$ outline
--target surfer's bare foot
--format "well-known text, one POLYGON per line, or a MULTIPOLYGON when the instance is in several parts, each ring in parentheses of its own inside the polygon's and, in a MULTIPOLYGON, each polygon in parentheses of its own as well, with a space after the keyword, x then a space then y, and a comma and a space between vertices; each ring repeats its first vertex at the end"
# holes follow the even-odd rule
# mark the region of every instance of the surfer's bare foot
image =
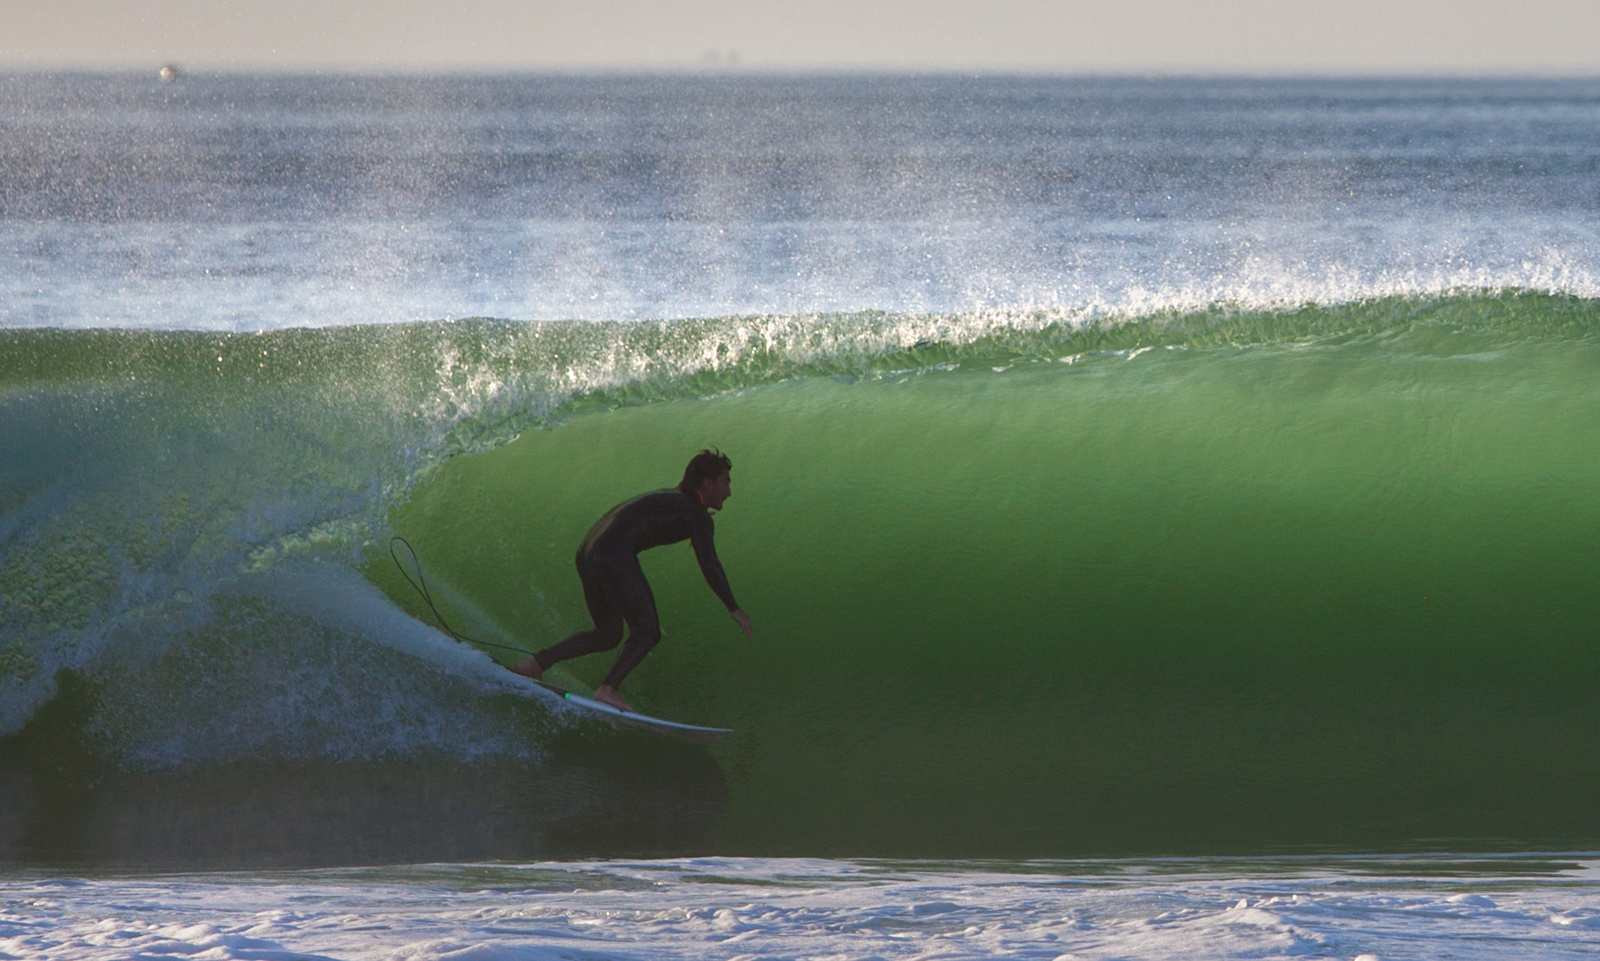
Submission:
POLYGON ((513 672, 537 681, 542 680, 543 670, 535 658, 530 657, 520 662, 513 668, 513 672))
POLYGON ((637 713, 633 707, 619 695, 616 689, 604 684, 597 689, 593 699, 599 702, 626 712, 637 713))

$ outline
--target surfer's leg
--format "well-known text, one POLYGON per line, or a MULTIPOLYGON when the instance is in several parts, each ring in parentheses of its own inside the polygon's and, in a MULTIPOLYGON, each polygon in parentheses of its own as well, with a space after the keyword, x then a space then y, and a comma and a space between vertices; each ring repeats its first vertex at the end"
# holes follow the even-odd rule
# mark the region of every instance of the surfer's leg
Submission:
POLYGON ((625 617, 617 601, 619 592, 603 567, 586 563, 580 555, 578 568, 589 613, 595 624, 595 629, 576 633, 553 645, 536 653, 516 666, 515 672, 540 680, 544 671, 555 664, 568 659, 615 648, 622 640, 625 617))
POLYGON ((600 695, 607 692, 614 697, 623 680, 643 659, 660 639, 659 621, 652 591, 636 560, 620 584, 621 611, 628 627, 628 638, 597 693, 596 699, 611 703, 600 695))
POLYGON ((598 621, 594 629, 573 634, 556 644, 542 650, 517 666, 517 672, 537 679, 550 667, 562 661, 615 648, 623 637, 624 618, 619 614, 612 614, 598 621), (538 668, 537 675, 523 669, 525 665, 538 668))

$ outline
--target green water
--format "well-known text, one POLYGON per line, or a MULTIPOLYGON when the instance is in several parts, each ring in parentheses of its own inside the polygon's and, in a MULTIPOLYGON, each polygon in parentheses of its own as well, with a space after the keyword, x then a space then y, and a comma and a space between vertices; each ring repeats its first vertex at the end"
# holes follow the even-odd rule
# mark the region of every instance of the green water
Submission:
MULTIPOLYGON (((1233 306, 1100 322, 1040 314, 773 316, 623 324, 464 322, 243 334, 0 331, 0 861, 224 865, 725 854, 998 858, 1594 847, 1600 840, 1596 570, 1600 570, 1600 302, 1511 290, 1255 311, 1233 306), (415 544, 447 615, 468 633, 538 649, 588 625, 571 556, 589 524, 620 499, 675 483, 689 454, 714 444, 732 455, 734 495, 718 519, 718 548, 757 635, 746 641, 704 584, 686 544, 645 555, 667 633, 624 690, 650 713, 738 730, 710 749, 561 719, 499 689, 500 672, 416 622, 431 620, 384 550, 392 529, 415 544)), ((610 663, 603 654, 560 666, 567 683, 594 685, 610 663)))
MULTIPOLYGON (((440 585, 531 649, 588 626, 571 556, 588 525, 609 506, 642 490, 672 485, 692 451, 715 444, 733 457, 733 497, 718 518, 718 550, 757 635, 744 640, 705 585, 685 544, 645 554, 666 637, 624 688, 643 711, 739 731, 711 752, 728 787, 715 847, 725 853, 1004 857, 1257 850, 1580 844, 1600 838, 1600 656, 1596 643, 1600 557, 1600 352, 1592 337, 1536 318, 1499 325, 1409 323, 1244 344, 1188 342, 1137 353, 1054 354, 1018 362, 862 378, 803 377, 712 396, 592 412, 443 466, 390 516, 440 585)), ((408 609, 421 613, 383 555, 367 574, 408 609)), ((572 681, 596 684, 610 655, 563 664, 572 681)))

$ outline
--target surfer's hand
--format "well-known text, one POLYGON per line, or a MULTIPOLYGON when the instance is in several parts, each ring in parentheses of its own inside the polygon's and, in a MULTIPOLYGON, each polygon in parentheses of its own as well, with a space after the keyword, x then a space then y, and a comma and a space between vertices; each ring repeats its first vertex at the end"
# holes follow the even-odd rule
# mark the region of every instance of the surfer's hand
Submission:
POLYGON ((747 638, 752 636, 751 621, 749 615, 745 613, 741 608, 730 612, 731 618, 736 622, 747 638))

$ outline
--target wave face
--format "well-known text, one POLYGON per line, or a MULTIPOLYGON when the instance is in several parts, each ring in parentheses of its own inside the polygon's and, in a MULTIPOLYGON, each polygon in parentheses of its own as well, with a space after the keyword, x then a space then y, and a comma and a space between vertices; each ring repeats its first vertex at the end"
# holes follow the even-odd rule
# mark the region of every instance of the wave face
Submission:
MULTIPOLYGON (((1127 319, 1039 314, 773 316, 627 324, 461 322, 255 334, 17 331, 1 334, 0 723, 21 769, 71 743, 87 780, 172 797, 171 784, 277 783, 286 810, 301 802, 274 765, 313 765, 327 796, 359 794, 408 765, 510 766, 528 790, 495 810, 544 828, 495 853, 708 850, 756 854, 1030 857, 1117 853, 1570 844, 1592 842, 1599 789, 1595 570, 1599 569, 1600 302, 1546 293, 1488 292, 1270 310, 1228 307, 1127 319), (605 731, 505 694, 501 669, 432 629, 382 547, 393 531, 415 544, 444 613, 473 635, 534 650, 587 625, 571 556, 586 527, 616 500, 675 481, 689 453, 712 444, 732 454, 735 495, 718 520, 718 549, 758 634, 739 637, 681 545, 644 555, 664 618, 665 640, 628 682, 628 694, 651 713, 739 730, 711 753, 605 731)), ((597 683, 608 657, 562 665, 570 683, 597 683)))

